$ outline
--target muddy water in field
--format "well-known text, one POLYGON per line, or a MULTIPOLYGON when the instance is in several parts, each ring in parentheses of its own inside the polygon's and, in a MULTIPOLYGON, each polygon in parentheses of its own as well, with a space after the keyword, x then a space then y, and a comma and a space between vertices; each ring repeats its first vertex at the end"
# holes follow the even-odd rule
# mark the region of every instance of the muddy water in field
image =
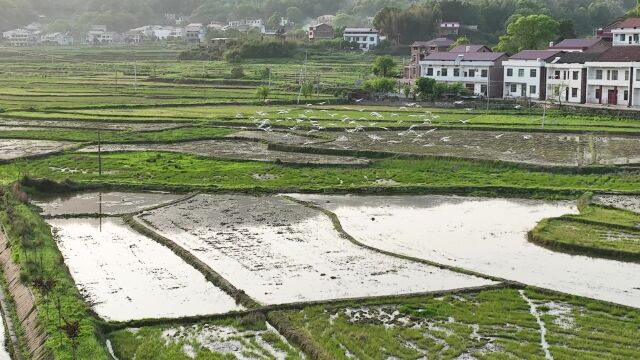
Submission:
POLYGON ((174 241, 203 261, 237 287, 259 302, 267 304, 372 296, 403 294, 488 285, 490 281, 384 255, 359 247, 340 237, 329 218, 322 214, 281 197, 257 197, 238 195, 199 195, 190 200, 144 213, 140 218, 148 223, 162 235, 174 241))
MULTIPOLYGON (((278 160, 284 163, 305 164, 365 165, 369 163, 367 159, 344 156, 339 156, 321 155, 275 151, 269 150, 267 145, 251 141, 224 141, 210 140, 208 141, 199 141, 170 144, 117 144, 103 145, 101 151, 106 152, 131 151, 162 151, 182 153, 224 159, 261 161, 272 162, 278 160)), ((79 150, 79 152, 98 152, 97 146, 89 146, 79 150)))
POLYGON ((13 139, 0 139, 0 160, 9 160, 24 157, 43 155, 64 150, 69 148, 75 145, 76 143, 59 141, 35 140, 13 139))
POLYGON ((3 322, 2 315, 0 315, 0 360, 11 360, 11 357, 5 345, 7 340, 8 335, 5 331, 5 328, 2 322, 3 322))
POLYGON ((110 192, 102 193, 92 192, 90 193, 80 193, 57 195, 49 195, 32 198, 32 202, 43 210, 42 215, 49 216, 65 215, 94 214, 117 215, 131 213, 135 212, 158 205, 168 203, 185 196, 166 193, 142 193, 110 192))
POLYGON ((184 126, 189 124, 153 122, 145 123, 117 122, 85 121, 42 120, 0 119, 0 131, 9 129, 5 127, 23 127, 24 130, 40 130, 43 128, 74 128, 104 130, 120 130, 143 131, 156 131, 172 129, 184 126))
POLYGON ((559 165, 574 166, 624 164, 640 164, 640 137, 632 136, 597 136, 566 133, 567 134, 455 130, 435 130, 429 131, 419 130, 363 132, 341 134, 331 143, 312 145, 318 147, 327 147, 339 149, 371 150, 392 152, 506 161, 543 165, 559 165))
POLYGON ((640 213, 640 196, 614 195, 597 195, 592 198, 594 203, 617 208, 627 210, 638 213, 640 213))
POLYGON ((640 264, 570 255, 551 251, 530 243, 526 239, 526 233, 542 219, 577 212, 575 206, 568 202, 546 202, 526 200, 486 199, 438 196, 341 196, 295 195, 295 197, 313 202, 336 213, 346 231, 360 241, 374 247, 397 253, 430 260, 541 287, 636 307, 640 307, 640 264))
POLYGON ((319 141, 318 139, 299 135, 288 132, 279 132, 273 131, 269 132, 261 131, 256 131, 244 130, 246 131, 241 131, 225 136, 228 138, 238 138, 250 140, 254 140, 286 144, 295 145, 303 145, 312 142, 319 141))
POLYGON ((188 316, 194 315, 223 313, 240 309, 233 299, 206 280, 204 276, 181 259, 167 248, 129 229, 121 219, 110 218, 105 220, 85 219, 50 220, 56 240, 68 267, 79 289, 100 316, 108 320, 124 321, 133 319, 188 316))

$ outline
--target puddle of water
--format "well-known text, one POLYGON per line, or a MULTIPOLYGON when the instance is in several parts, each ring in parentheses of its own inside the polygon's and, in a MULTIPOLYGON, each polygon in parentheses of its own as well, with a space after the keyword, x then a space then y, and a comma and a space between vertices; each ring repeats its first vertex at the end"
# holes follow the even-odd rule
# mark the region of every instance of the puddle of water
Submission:
POLYGON ((32 202, 43 210, 42 215, 47 216, 89 214, 95 214, 116 215, 136 212, 147 208, 177 200, 185 196, 165 193, 137 193, 117 192, 97 193, 94 192, 90 193, 80 193, 56 195, 49 195, 32 198, 32 202))
MULTIPOLYGON (((219 158, 224 159, 262 161, 271 162, 279 160, 285 163, 306 164, 363 165, 370 163, 367 159, 344 156, 321 155, 275 151, 269 150, 266 144, 249 141, 233 141, 210 140, 206 141, 198 141, 173 144, 106 144, 102 146, 101 151, 106 152, 129 151, 162 151, 191 154, 201 156, 219 158)), ((78 152, 93 153, 97 152, 97 146, 88 146, 79 150, 78 152)))
POLYGON ((8 334, 5 331, 3 315, 1 313, 0 315, 0 360, 11 360, 11 357, 6 347, 6 342, 10 339, 7 339, 8 334))
POLYGON ((280 197, 255 197, 239 195, 198 195, 190 200, 144 213, 141 218, 152 226, 163 236, 172 240, 193 254, 257 301, 267 304, 414 293, 488 285, 494 282, 384 255, 359 247, 342 238, 325 215, 280 197))
POLYGON ((575 206, 568 202, 547 202, 527 200, 469 198, 445 196, 345 196, 293 195, 303 200, 312 201, 336 213, 346 231, 364 244, 392 252, 422 258, 540 287, 640 308, 640 264, 570 255, 545 249, 527 241, 526 233, 542 219, 577 212, 575 206))
POLYGON ((538 133, 431 129, 433 130, 383 131, 360 133, 356 132, 343 134, 333 142, 316 144, 310 146, 344 149, 371 150, 418 154, 499 160, 544 165, 558 165, 581 166, 595 164, 640 164, 640 137, 629 136, 601 137, 568 133, 562 134, 552 134, 538 133))
POLYGON ((166 130, 184 126, 184 124, 174 123, 151 122, 143 123, 131 123, 121 122, 117 123, 90 121, 73 121, 39 120, 2 119, 2 127, 0 127, 0 131, 5 130, 10 126, 21 130, 40 130, 50 128, 84 128, 89 129, 112 130, 150 131, 166 130))
POLYGON ((94 310, 102 317, 108 320, 124 321, 133 319, 188 316, 195 315, 224 313, 240 309, 233 299, 205 279, 203 275, 186 263, 167 248, 129 229, 121 219, 110 218, 101 221, 97 219, 78 219, 50 220, 59 247, 67 265, 80 291, 93 305, 94 310))
POLYGON ((0 139, 0 160, 10 160, 23 157, 41 155, 64 150, 75 145, 76 143, 59 141, 36 140, 14 139, 0 139))
POLYGON ((593 201, 598 204, 609 206, 631 211, 633 212, 640 213, 640 196, 613 195, 597 195, 593 197, 593 201))

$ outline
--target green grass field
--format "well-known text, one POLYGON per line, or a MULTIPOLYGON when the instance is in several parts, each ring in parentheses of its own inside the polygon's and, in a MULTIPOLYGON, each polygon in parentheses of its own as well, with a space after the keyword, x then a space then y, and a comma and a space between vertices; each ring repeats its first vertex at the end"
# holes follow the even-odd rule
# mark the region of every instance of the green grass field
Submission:
MULTIPOLYGON (((229 339, 241 345, 244 357, 271 359, 275 348, 287 359, 301 358, 295 346, 320 358, 407 359, 427 358, 544 359, 539 326, 527 300, 533 301, 546 327, 546 339, 554 359, 640 359, 637 337, 640 321, 638 310, 532 289, 496 289, 440 296, 426 296, 311 305, 288 309, 260 309, 257 318, 235 317, 197 321, 157 319, 153 326, 110 332, 114 325, 97 319, 76 288, 49 229, 34 209, 18 200, 22 193, 9 191, 12 184, 25 178, 52 180, 79 188, 273 193, 284 192, 459 194, 475 196, 577 199, 584 192, 613 192, 636 194, 640 191, 640 168, 636 165, 555 169, 494 161, 368 155, 369 166, 285 165, 280 162, 239 161, 169 152, 118 152, 101 154, 102 176, 98 172, 98 154, 78 152, 72 151, 0 162, 0 183, 7 192, 0 200, 0 220, 11 236, 13 256, 23 270, 23 277, 38 297, 39 320, 50 336, 46 345, 56 359, 72 359, 72 341, 61 333, 56 298, 67 321, 79 321, 78 359, 108 359, 104 339, 110 339, 118 359, 234 359, 230 354, 209 349, 206 342, 194 335, 212 327, 228 327, 242 332, 229 339), (32 283, 35 278, 56 278, 56 285, 47 296, 32 283), (265 315, 287 338, 289 345, 266 326, 265 315), (379 316, 354 319, 365 307, 379 316), (166 337, 178 328, 184 336, 166 337)), ((253 60, 234 65, 221 61, 176 61, 183 44, 170 44, 160 47, 92 47, 13 49, 0 48, 0 139, 56 140, 95 145, 100 131, 101 143, 168 143, 219 139, 245 129, 272 128, 302 139, 335 140, 347 131, 406 131, 411 127, 543 132, 571 137, 575 131, 590 136, 640 136, 640 121, 621 116, 581 115, 559 110, 548 111, 544 120, 539 109, 445 109, 399 103, 374 105, 345 102, 342 90, 356 89, 370 75, 373 55, 356 53, 313 54, 304 68, 302 58, 253 60), (320 86, 320 92, 297 103, 300 75, 320 86), (256 86, 272 84, 270 107, 256 97, 256 86), (232 67, 242 66, 244 77, 232 78, 232 67), (271 79, 263 77, 264 68, 271 68, 271 79)), ((578 215, 545 220, 532 232, 543 246, 565 251, 629 260, 640 255, 640 214, 585 204, 578 215)), ((632 158, 638 149, 628 148, 632 158)), ((42 187, 28 191, 51 191, 42 187)))

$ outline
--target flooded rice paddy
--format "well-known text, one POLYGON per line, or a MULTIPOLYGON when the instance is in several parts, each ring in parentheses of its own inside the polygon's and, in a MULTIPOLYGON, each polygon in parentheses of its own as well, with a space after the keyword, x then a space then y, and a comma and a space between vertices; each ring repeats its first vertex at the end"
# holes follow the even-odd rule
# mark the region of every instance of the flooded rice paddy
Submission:
POLYGON ((0 131, 7 131, 12 127, 19 127, 25 130, 41 130, 44 128, 59 128, 82 129, 110 130, 115 131, 156 131, 167 130, 185 126, 185 124, 176 123, 150 122, 143 123, 123 122, 82 121, 48 120, 33 120, 11 119, 0 119, 2 123, 0 126, 0 131))
POLYGON ((491 285, 491 281, 385 255, 357 246, 340 236, 327 216, 282 197, 257 197, 241 195, 199 195, 186 201, 143 213, 139 218, 151 226, 161 235, 172 240, 191 253, 255 300, 265 304, 277 304, 308 301, 415 293, 491 285))
POLYGON ((614 195, 595 195, 593 198, 593 202, 600 205, 609 206, 638 213, 640 213, 640 196, 614 195))
POLYGON ((88 193, 77 193, 57 195, 46 195, 33 198, 32 202, 43 210, 41 215, 46 216, 93 214, 116 215, 134 213, 148 208, 175 201, 186 195, 173 194, 157 192, 141 193, 119 192, 90 192, 88 193))
POLYGON ((296 198, 314 202, 336 214, 340 220, 345 231, 364 244, 387 251, 460 267, 482 273, 549 289, 640 308, 640 264, 570 255, 545 249, 527 241, 526 234, 542 219, 577 212, 574 204, 567 202, 548 202, 525 200, 467 198, 448 196, 345 196, 295 195, 296 198))
POLYGON ((50 220, 56 240, 66 263, 78 287, 98 315, 108 320, 123 321, 134 319, 170 317, 224 313, 240 309, 233 299, 206 280, 204 276, 181 259, 167 248, 129 229, 121 219, 111 218, 107 219, 78 219, 50 220))
POLYGON ((28 157, 50 154, 68 149, 76 145, 77 143, 60 141, 34 140, 16 139, 0 139, 0 160, 10 160, 28 157))
POLYGON ((278 143, 293 145, 303 145, 318 141, 318 139, 316 139, 288 132, 270 131, 272 132, 244 130, 226 136, 227 138, 231 138, 278 143))
POLYGON ((630 136, 603 136, 572 134, 539 133, 460 130, 446 130, 435 129, 429 130, 383 131, 345 133, 338 135, 333 142, 311 145, 317 147, 338 149, 382 151, 409 154, 442 156, 504 161, 543 165, 585 166, 590 165, 619 165, 640 163, 640 137, 630 136))
MULTIPOLYGON (((183 153, 207 157, 234 160, 247 160, 269 162, 279 161, 283 163, 300 164, 345 165, 368 165, 370 160, 354 157, 308 154, 277 151, 269 150, 267 144, 251 141, 239 141, 209 140, 169 144, 119 144, 103 145, 101 150, 105 152, 140 151, 161 151, 183 153)), ((89 146, 78 150, 82 152, 98 152, 98 146, 89 146)))

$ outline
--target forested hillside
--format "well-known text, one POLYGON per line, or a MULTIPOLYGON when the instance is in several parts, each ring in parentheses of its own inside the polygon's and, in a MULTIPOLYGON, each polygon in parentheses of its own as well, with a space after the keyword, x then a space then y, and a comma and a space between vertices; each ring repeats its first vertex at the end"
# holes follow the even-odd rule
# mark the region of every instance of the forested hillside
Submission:
POLYGON ((433 23, 439 19, 450 21, 458 20, 468 24, 479 25, 481 36, 494 41, 504 30, 509 19, 520 14, 546 14, 558 20, 570 18, 578 35, 590 34, 593 29, 623 15, 637 4, 635 0, 450 0, 443 1, 383 0, 177 0, 25 0, 0 0, 0 29, 5 30, 38 20, 38 15, 45 15, 47 23, 54 23, 52 30, 78 29, 91 24, 104 24, 117 31, 152 23, 161 24, 168 22, 163 15, 168 13, 182 15, 190 21, 225 21, 239 18, 258 17, 266 20, 274 15, 287 17, 301 26, 320 15, 337 14, 337 26, 358 25, 366 21, 366 17, 375 15, 384 9, 407 28, 411 29, 409 38, 402 37, 402 29, 397 29, 401 42, 408 42, 414 38, 426 36, 432 31, 433 23))

